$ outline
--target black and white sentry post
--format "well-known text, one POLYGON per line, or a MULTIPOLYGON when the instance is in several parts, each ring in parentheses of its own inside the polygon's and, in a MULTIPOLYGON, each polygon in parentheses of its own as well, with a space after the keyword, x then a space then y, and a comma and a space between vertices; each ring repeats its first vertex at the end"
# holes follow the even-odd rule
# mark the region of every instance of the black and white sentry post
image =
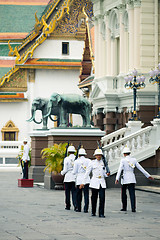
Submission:
POLYGON ((128 89, 133 89, 134 105, 133 114, 131 119, 128 120, 135 121, 139 120, 137 116, 136 105, 137 89, 143 89, 145 86, 145 76, 141 75, 143 76, 138 76, 138 73, 136 69, 134 69, 131 74, 125 77, 124 76, 125 82, 125 88, 128 89))
POLYGON ((149 72, 150 76, 149 82, 153 84, 157 83, 158 87, 158 113, 156 117, 154 118, 160 118, 160 62, 158 65, 158 68, 154 70, 152 70, 149 72))

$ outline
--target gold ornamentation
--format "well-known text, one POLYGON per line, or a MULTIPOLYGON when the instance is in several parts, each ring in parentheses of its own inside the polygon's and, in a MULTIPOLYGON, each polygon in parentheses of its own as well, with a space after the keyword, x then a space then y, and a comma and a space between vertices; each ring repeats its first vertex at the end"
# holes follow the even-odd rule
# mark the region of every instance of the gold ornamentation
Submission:
POLYGON ((13 53, 14 51, 10 44, 10 39, 8 42, 9 51, 10 50, 8 55, 11 56, 13 56, 13 53))
POLYGON ((16 91, 26 91, 27 89, 27 70, 17 68, 15 72, 15 68, 13 71, 14 72, 12 76, 11 74, 8 79, 6 78, 3 83, 0 84, 3 85, 4 85, 4 90, 1 87, 1 91, 9 91, 11 92, 16 91))
POLYGON ((2 129, 1 131, 2 133, 2 141, 4 141, 4 134, 7 132, 15 132, 16 140, 17 142, 18 140, 18 134, 19 130, 11 120, 10 119, 2 129))
POLYGON ((10 78, 11 75, 17 71, 18 71, 19 68, 16 66, 14 66, 10 71, 1 78, 0 79, 1 83, 0 81, 0 88, 4 83, 6 80, 8 82, 10 78))
POLYGON ((40 21, 39 20, 37 16, 37 10, 35 13, 35 21, 36 21, 35 25, 35 29, 38 34, 39 32, 42 27, 42 22, 40 21))

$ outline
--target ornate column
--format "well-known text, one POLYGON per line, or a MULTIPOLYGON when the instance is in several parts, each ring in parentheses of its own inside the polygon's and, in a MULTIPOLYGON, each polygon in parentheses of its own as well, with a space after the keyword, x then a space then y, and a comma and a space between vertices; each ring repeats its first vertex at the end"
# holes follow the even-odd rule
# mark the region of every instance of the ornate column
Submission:
POLYGON ((123 15, 124 9, 125 9, 123 5, 121 5, 117 8, 119 8, 120 24, 120 72, 118 73, 122 74, 125 73, 125 56, 124 51, 125 53, 125 47, 127 47, 123 44, 125 44, 125 35, 123 21, 123 15))
POLYGON ((102 36, 102 29, 103 17, 104 16, 100 15, 98 17, 98 69, 99 69, 98 73, 98 77, 100 77, 104 76, 104 67, 105 63, 104 54, 105 49, 103 48, 105 48, 105 44, 104 40, 102 36))
POLYGON ((129 1, 128 0, 128 5, 129 21, 129 70, 132 70, 134 67, 134 15, 133 2, 129 1))
POLYGON ((94 32, 95 36, 95 54, 94 52, 95 56, 95 78, 99 77, 98 76, 98 69, 99 71, 98 66, 98 61, 99 63, 98 58, 98 19, 96 18, 94 18, 95 30, 95 34, 94 32))
POLYGON ((134 68, 139 69, 140 69, 140 12, 141 0, 138 0, 134 2, 134 68))
POLYGON ((116 40, 113 35, 111 38, 111 56, 110 60, 111 64, 111 76, 114 76, 116 73, 116 40))
POLYGON ((100 47, 100 51, 101 67, 101 77, 104 77, 106 74, 106 69, 107 65, 106 58, 106 25, 104 17, 101 21, 101 37, 100 41, 101 39, 100 47))
POLYGON ((111 76, 111 34, 110 30, 108 26, 108 18, 109 16, 107 12, 105 15, 106 31, 106 74, 107 76, 111 76))

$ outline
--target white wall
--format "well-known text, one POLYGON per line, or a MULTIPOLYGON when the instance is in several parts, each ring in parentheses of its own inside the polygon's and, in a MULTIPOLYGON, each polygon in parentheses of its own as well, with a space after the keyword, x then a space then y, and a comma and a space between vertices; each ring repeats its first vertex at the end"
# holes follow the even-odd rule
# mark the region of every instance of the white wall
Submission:
MULTIPOLYGON (((27 137, 29 129, 28 128, 28 124, 26 121, 28 117, 27 110, 27 102, 14 103, 0 102, 1 115, 0 128, 1 129, 5 126, 8 121, 11 120, 19 130, 18 136, 18 140, 22 141, 24 137, 27 137)), ((0 134, 0 140, 2 140, 2 134, 0 134)))
POLYGON ((78 87, 80 70, 43 70, 39 69, 41 70, 36 70, 35 79, 35 97, 40 97, 38 96, 46 97, 50 97, 50 95, 54 92, 61 93, 59 94, 66 93, 76 93, 82 95, 82 93, 80 89, 78 87))
POLYGON ((70 40, 47 40, 42 44, 34 51, 33 58, 51 58, 76 59, 82 59, 83 50, 84 46, 84 41, 70 40), (62 55, 62 42, 69 42, 69 55, 62 55))

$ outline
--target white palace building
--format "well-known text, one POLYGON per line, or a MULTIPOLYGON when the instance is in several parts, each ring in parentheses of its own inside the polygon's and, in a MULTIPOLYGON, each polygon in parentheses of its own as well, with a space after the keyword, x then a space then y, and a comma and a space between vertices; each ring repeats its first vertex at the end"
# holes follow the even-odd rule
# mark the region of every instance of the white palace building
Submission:
POLYGON ((136 109, 138 113, 138 116, 145 125, 144 126, 150 125, 150 121, 156 116, 158 108, 158 91, 157 84, 151 84, 149 81, 149 72, 153 67, 153 69, 157 68, 160 58, 159 54, 160 50, 160 20, 159 16, 160 10, 160 2, 156 0, 92 0, 93 4, 94 14, 95 38, 95 74, 94 79, 92 82, 92 90, 90 93, 90 97, 93 104, 94 124, 109 133, 126 125, 125 124, 132 115, 134 103, 133 89, 129 89, 125 88, 125 77, 130 75, 135 68, 138 72, 138 75, 142 76, 143 82, 145 76, 145 88, 137 90, 137 96, 136 109))

